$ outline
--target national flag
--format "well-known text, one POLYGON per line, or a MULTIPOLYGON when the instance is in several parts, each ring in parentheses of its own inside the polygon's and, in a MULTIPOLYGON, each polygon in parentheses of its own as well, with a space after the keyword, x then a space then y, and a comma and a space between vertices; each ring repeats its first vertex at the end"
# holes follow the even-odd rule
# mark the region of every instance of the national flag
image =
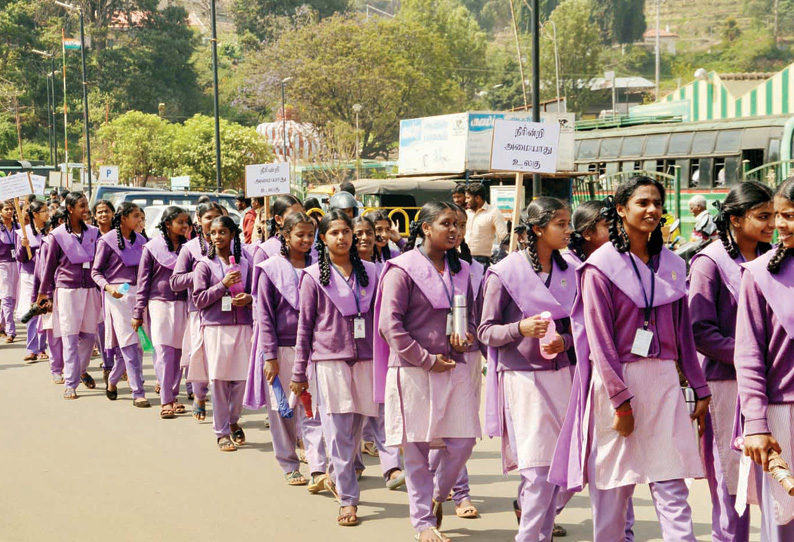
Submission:
POLYGON ((63 38, 63 48, 66 50, 81 50, 81 43, 79 39, 73 38, 63 38))

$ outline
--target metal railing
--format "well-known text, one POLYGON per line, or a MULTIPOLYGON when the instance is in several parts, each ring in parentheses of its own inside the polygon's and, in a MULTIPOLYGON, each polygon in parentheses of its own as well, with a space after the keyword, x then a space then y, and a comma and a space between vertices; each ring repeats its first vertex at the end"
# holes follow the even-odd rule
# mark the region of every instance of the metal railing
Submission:
MULTIPOLYGON (((421 209, 420 207, 366 207, 361 210, 361 214, 365 214, 371 211, 378 210, 387 210, 389 218, 395 223, 402 237, 407 237, 409 234, 410 223, 416 220, 421 209), (410 213, 414 213, 412 218, 410 213)), ((313 208, 306 211, 307 215, 322 217, 326 213, 320 208, 313 208)))
POLYGON ((674 175, 648 170, 638 170, 617 172, 609 175, 603 175, 595 173, 582 177, 575 178, 573 182, 571 202, 573 208, 586 201, 596 199, 603 199, 610 195, 614 194, 614 189, 621 183, 635 176, 646 176, 657 180, 665 186, 666 198, 665 205, 669 214, 673 211, 676 217, 681 217, 680 172, 680 168, 676 168, 674 175))
POLYGON ((775 188, 788 178, 794 171, 794 160, 779 161, 768 163, 753 169, 749 169, 749 161, 745 159, 742 163, 743 180, 753 180, 767 184, 770 188, 775 188))

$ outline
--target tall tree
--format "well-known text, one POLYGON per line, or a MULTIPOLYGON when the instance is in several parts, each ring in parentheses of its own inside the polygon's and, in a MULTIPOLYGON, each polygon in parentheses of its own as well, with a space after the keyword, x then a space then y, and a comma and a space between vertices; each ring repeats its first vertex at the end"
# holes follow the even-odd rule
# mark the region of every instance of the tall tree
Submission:
POLYGON ((260 42, 269 41, 275 38, 279 32, 286 30, 291 26, 302 26, 307 18, 312 19, 316 18, 321 19, 339 13, 345 13, 351 9, 351 0, 232 0, 231 13, 238 33, 242 35, 248 34, 254 36, 260 42))
POLYGON ((287 88, 288 101, 301 115, 304 120, 322 128, 330 121, 342 120, 350 126, 355 126, 354 104, 360 104, 359 123, 362 142, 361 157, 366 158, 388 155, 397 140, 400 119, 457 111, 464 104, 463 96, 458 85, 443 68, 454 64, 444 43, 422 27, 407 21, 371 18, 368 22, 363 17, 338 15, 323 20, 315 26, 298 29, 282 34, 277 41, 249 59, 246 66, 247 84, 241 89, 237 101, 253 108, 273 110, 281 106, 281 79, 292 77, 287 88))
POLYGON ((615 43, 628 44, 640 40, 647 27, 644 10, 645 0, 594 0, 593 11, 593 17, 601 30, 603 41, 608 44, 615 43))

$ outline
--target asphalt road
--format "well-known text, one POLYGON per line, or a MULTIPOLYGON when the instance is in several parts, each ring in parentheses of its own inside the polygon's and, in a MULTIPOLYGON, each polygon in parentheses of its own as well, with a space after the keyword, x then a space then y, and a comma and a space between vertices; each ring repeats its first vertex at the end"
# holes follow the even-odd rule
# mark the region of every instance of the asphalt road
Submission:
MULTIPOLYGON (((242 423, 250 442, 235 453, 219 453, 211 427, 211 411, 204 423, 197 423, 188 413, 171 420, 159 420, 159 398, 153 394, 154 374, 149 358, 145 365, 147 396, 153 404, 152 409, 134 409, 129 389, 121 382, 116 403, 105 399, 98 359, 92 360, 90 371, 99 384, 96 390, 78 389, 79 400, 67 401, 62 398, 63 386, 52 385, 46 363, 24 365, 24 335, 13 345, 0 344, 0 407, 6 414, 0 432, 0 542, 25 541, 200 541, 239 540, 307 542, 334 540, 356 542, 413 541, 405 489, 389 492, 384 486, 376 459, 367 457, 359 515, 363 523, 353 528, 336 527, 337 504, 329 495, 310 496, 304 488, 287 487, 273 455, 269 432, 264 428, 264 412, 245 412, 242 423)), ((453 503, 445 504, 444 532, 454 540, 487 542, 513 540, 517 525, 511 508, 519 478, 502 475, 498 440, 479 441, 469 463, 473 500, 481 513, 481 519, 465 520, 455 517, 453 503)), ((585 493, 575 497, 557 520, 569 530, 565 540, 580 542, 593 540, 588 497, 585 493)), ((661 541, 660 532, 647 486, 635 492, 636 536, 637 541, 661 541)), ((690 497, 698 540, 710 540, 710 501, 705 481, 695 481, 690 497)), ((759 541, 757 508, 750 540, 759 541)))

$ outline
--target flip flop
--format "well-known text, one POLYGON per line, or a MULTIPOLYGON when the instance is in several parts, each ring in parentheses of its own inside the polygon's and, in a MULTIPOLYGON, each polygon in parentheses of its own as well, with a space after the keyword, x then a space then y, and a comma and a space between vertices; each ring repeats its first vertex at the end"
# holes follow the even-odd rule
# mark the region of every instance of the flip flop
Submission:
POLYGON ((37 355, 33 353, 28 353, 23 359, 23 361, 27 364, 32 364, 38 361, 38 359, 39 359, 37 355))
POLYGON ((420 534, 415 535, 415 541, 421 541, 421 535, 428 531, 432 532, 436 538, 433 542, 448 542, 451 540, 444 535, 436 528, 429 528, 424 531, 420 534))
POLYGON ((379 452, 374 442, 362 442, 362 453, 368 455, 372 457, 379 457, 379 452))
POLYGON ((52 383, 57 385, 61 385, 64 384, 64 379, 62 375, 52 375, 52 383))
POLYGON ((400 473, 396 478, 390 479, 386 482, 387 489, 391 490, 395 490, 405 485, 406 481, 406 477, 404 472, 400 472, 400 473))
POLYGON ((6 344, 10 344, 15 342, 15 335, 8 335, 5 340, 6 344))
POLYGON ((358 525, 359 521, 356 513, 358 508, 356 506, 354 512, 342 512, 342 507, 340 507, 339 512, 337 519, 337 524, 340 526, 354 526, 358 525))
POLYGON ((186 412, 186 410, 185 405, 175 401, 174 404, 174 412, 177 414, 181 414, 186 412))
POLYGON ((305 478, 298 470, 285 474, 285 480, 289 486, 303 486, 308 484, 308 482, 305 478))
POLYGON ((563 527, 555 523, 553 527, 553 529, 552 533, 553 537, 563 537, 567 536, 567 530, 563 527))
POLYGON ((37 356, 39 360, 49 360, 49 355, 44 352, 40 353, 37 356))
POLYGON ((143 398, 138 398, 133 401, 133 406, 137 407, 138 408, 149 408, 151 405, 147 399, 143 398))
POLYGON ((206 420, 206 407, 199 405, 199 401, 194 401, 193 405, 192 414, 195 419, 200 422, 206 420))

